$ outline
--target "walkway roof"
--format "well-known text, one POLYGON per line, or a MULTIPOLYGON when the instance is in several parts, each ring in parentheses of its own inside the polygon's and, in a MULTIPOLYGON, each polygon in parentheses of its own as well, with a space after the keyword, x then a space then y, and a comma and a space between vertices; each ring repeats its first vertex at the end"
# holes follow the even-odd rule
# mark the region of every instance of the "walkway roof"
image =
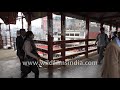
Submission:
POLYGON ((119 26, 120 28, 120 23, 119 25, 120 21, 120 12, 71 12, 73 13, 69 12, 65 14, 68 16, 69 16, 80 19, 85 19, 85 17, 89 17, 90 19, 90 21, 94 21, 100 23, 100 22, 105 24, 110 25, 110 24, 114 26, 119 26))
MULTIPOLYGON (((66 16, 75 18, 80 19, 86 20, 85 19, 85 17, 89 17, 90 19, 90 21, 92 21, 100 23, 100 22, 106 24, 106 25, 110 25, 111 23, 111 25, 120 27, 120 23, 119 25, 120 21, 120 12, 63 12, 66 16)), ((18 12, 0 12, 0 19, 1 17, 6 24, 7 24, 9 23, 8 16, 10 16, 10 22, 11 24, 14 23, 12 24, 16 23, 16 19, 17 15, 18 12)), ((47 16, 47 12, 31 12, 31 19, 32 20, 36 20, 34 19, 41 18, 47 16)), ((27 18, 28 13, 30 13, 30 12, 24 12, 23 12, 27 21, 28 21, 28 16, 27 18)), ((57 14, 58 14, 59 16, 60 12, 54 12, 52 13, 57 14)))

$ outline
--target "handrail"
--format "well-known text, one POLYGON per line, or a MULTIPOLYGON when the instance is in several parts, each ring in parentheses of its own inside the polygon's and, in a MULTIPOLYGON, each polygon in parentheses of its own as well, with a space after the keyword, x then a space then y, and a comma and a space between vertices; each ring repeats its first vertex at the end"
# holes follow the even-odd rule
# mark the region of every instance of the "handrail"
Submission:
POLYGON ((93 50, 88 50, 88 53, 91 52, 98 50, 96 49, 91 49, 93 50))
POLYGON ((47 58, 40 56, 40 59, 43 60, 49 60, 47 58))
MULTIPOLYGON (((68 43, 81 42, 85 42, 87 39, 82 39, 78 40, 71 40, 59 41, 55 41, 54 40, 53 45, 56 45, 64 43, 68 43)), ((86 48, 88 46, 85 45, 81 45, 83 46, 78 46, 70 47, 66 48, 68 47, 65 48, 65 52, 68 51, 76 49, 86 48)), ((76 56, 84 54, 86 54, 86 51, 82 51, 82 52, 71 54, 73 55, 67 55, 66 54, 65 59, 76 56)), ((48 41, 44 41, 34 40, 36 44, 37 43, 44 44, 48 45, 48 41)), ((48 53, 48 49, 43 49, 37 48, 39 52, 40 51, 43 52, 48 53)), ((57 50, 53 50, 53 54, 57 53, 62 52, 62 48, 61 48, 57 50)), ((52 58, 55 60, 62 60, 62 57, 58 57, 56 58, 52 58)), ((93 50, 88 50, 88 53, 98 50, 96 49, 91 49, 93 50)), ((88 42, 90 41, 94 41, 97 39, 88 39, 88 41, 88 42)), ((89 44, 88 47, 90 47, 94 46, 94 44, 89 44)), ((41 58, 41 59, 46 60, 46 58, 42 57, 41 58)))
POLYGON ((48 53, 48 50, 43 49, 39 48, 37 48, 37 50, 43 52, 48 53))
POLYGON ((88 39, 88 41, 95 41, 97 39, 88 39))
MULTIPOLYGON (((65 48, 65 51, 68 51, 76 49, 85 48, 87 46, 83 45, 85 46, 81 46, 73 47, 65 48)), ((54 50, 53 53, 57 53, 62 52, 62 49, 58 49, 60 50, 54 50)))
POLYGON ((72 47, 68 48, 64 49, 67 51, 68 51, 76 49, 85 48, 87 46, 83 45, 85 46, 80 46, 70 48, 72 47))
MULTIPOLYGON (((86 53, 84 52, 78 52, 80 53, 76 53, 71 55, 66 55, 65 58, 66 59, 76 56, 81 55, 86 53)), ((62 60, 62 57, 58 57, 60 58, 56 58, 53 60, 62 60)))
POLYGON ((46 41, 34 40, 35 43, 45 44, 48 45, 48 41, 46 41))
POLYGON ((86 39, 81 39, 79 40, 71 40, 59 41, 54 41, 53 43, 54 45, 59 44, 61 44, 63 42, 68 43, 81 42, 85 42, 86 39))

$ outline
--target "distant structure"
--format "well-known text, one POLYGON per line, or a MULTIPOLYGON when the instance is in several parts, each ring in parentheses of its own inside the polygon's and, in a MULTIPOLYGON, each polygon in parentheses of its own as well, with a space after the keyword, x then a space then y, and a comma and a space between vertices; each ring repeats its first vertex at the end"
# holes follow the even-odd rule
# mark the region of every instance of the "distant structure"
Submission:
MULTIPOLYGON (((84 39, 86 34, 86 27, 85 29, 86 24, 85 21, 76 19, 74 18, 66 18, 66 40, 73 40, 84 39)), ((58 14, 57 16, 53 18, 53 33, 54 41, 56 41, 60 40, 61 30, 61 18, 58 14)), ((91 39, 95 39, 99 32, 100 26, 98 23, 91 22, 90 24, 89 31, 89 38, 91 39)), ((46 35, 46 36, 43 37, 46 39, 47 39, 47 21, 47 17, 43 17, 45 18, 42 18, 42 28, 44 32, 46 35)))

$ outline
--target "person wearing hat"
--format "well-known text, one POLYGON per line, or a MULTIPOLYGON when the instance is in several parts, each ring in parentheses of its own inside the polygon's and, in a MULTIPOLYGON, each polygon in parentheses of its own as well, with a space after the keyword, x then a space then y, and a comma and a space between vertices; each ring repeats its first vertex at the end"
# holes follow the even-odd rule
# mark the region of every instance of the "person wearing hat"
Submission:
POLYGON ((120 78, 120 32, 118 32, 117 35, 117 37, 109 43, 107 47, 105 52, 104 61, 102 69, 102 75, 100 75, 104 78, 120 78))

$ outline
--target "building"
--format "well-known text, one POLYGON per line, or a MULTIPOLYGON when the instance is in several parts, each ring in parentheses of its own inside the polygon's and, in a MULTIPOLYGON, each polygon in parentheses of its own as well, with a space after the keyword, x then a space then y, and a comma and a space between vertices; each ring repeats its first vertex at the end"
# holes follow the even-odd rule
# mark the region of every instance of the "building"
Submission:
MULTIPOLYGON (((66 25, 65 23, 66 27, 66 32, 65 30, 66 34, 66 40, 73 40, 84 39, 86 34, 86 30, 85 25, 86 27, 86 22, 84 20, 80 20, 73 18, 67 18, 66 16, 66 25)), ((57 16, 53 17, 53 33, 54 41, 62 40, 60 39, 61 37, 60 38, 61 32, 61 17, 59 15, 55 15, 57 16)), ((95 39, 97 36, 100 30, 100 25, 99 23, 91 22, 90 21, 89 32, 89 39, 95 39)), ((45 38, 46 38, 47 41, 47 17, 43 17, 45 18, 42 18, 42 27, 44 28, 42 28, 44 32, 44 34, 46 34, 45 38)), ((104 24, 105 30, 105 31, 109 37, 109 28, 105 25, 104 24)))
MULTIPOLYGON (((75 40, 84 39, 85 37, 85 31, 83 30, 66 30, 66 35, 65 33, 66 37, 66 40, 75 40)), ((61 32, 59 32, 58 35, 57 35, 53 38, 58 38, 58 40, 61 40, 61 32)))

